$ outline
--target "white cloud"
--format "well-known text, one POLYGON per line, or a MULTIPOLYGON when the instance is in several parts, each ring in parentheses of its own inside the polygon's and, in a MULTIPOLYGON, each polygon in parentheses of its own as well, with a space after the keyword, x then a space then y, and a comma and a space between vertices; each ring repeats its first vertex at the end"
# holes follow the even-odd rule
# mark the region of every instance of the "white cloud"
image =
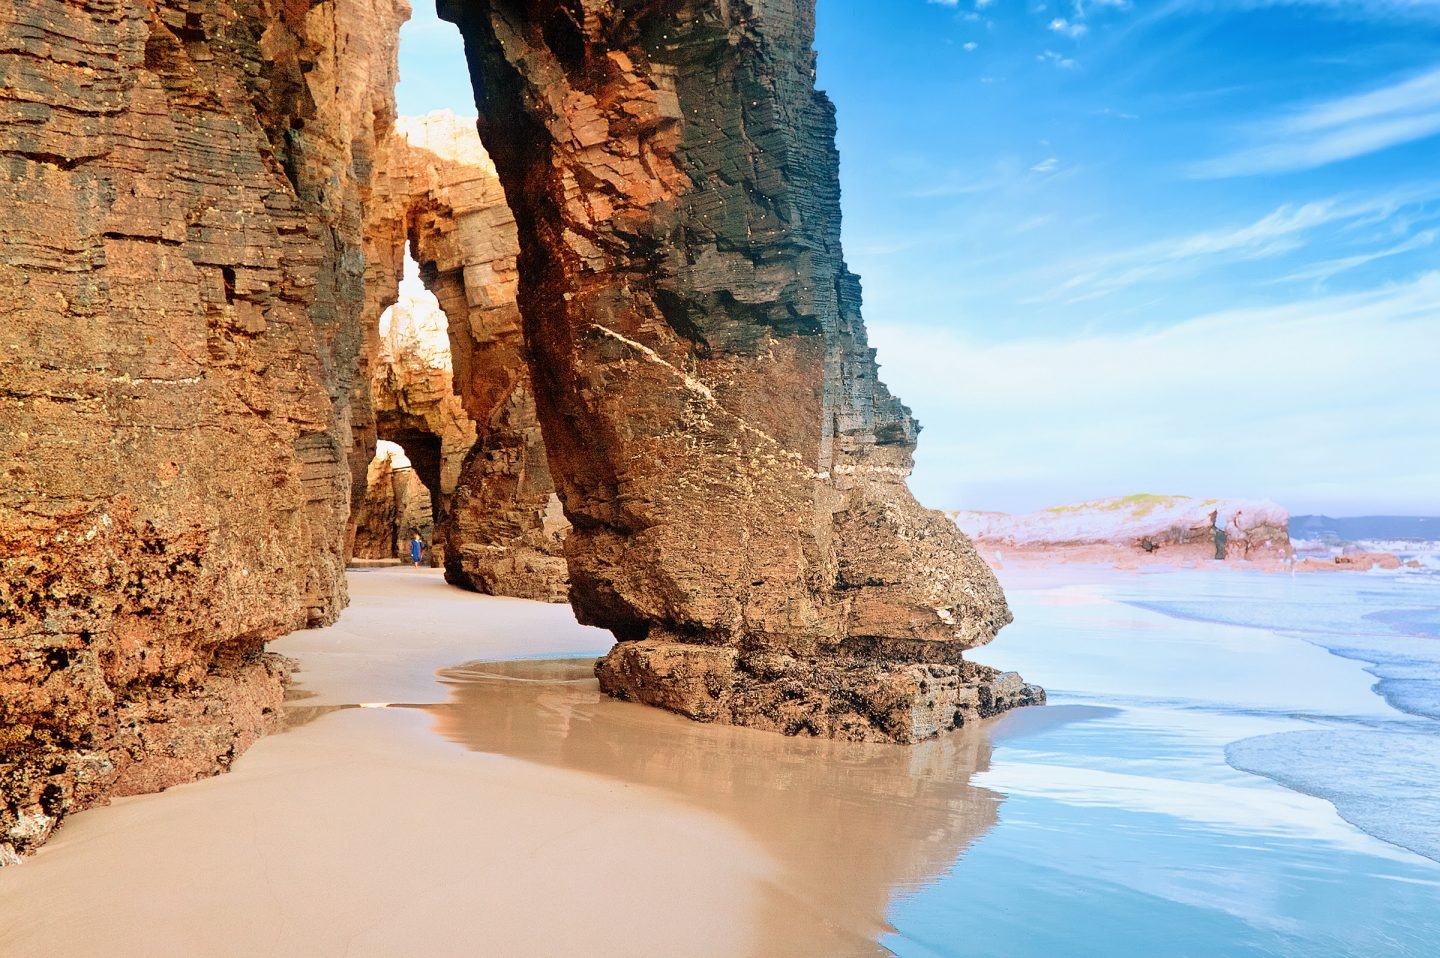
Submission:
POLYGON ((1021 511, 1085 497, 1149 491, 1214 495, 1269 496, 1295 509, 1440 511, 1440 376, 1440 271, 1400 285, 1349 295, 1312 298, 1279 307, 1231 310, 1156 329, 987 343, 957 331, 876 324, 872 332, 886 380, 925 423, 914 486, 929 505, 1021 511))
POLYGON ((1251 129, 1252 144, 1225 155, 1198 163, 1191 168, 1192 175, 1205 179, 1307 170, 1440 134, 1440 67, 1430 71, 1370 92, 1317 102, 1251 129))
POLYGON ((1058 166, 1058 159, 1055 157, 1049 157, 1030 167, 1031 172, 1042 173, 1046 173, 1053 172, 1058 166))
POLYGON ((1053 50, 1047 49, 1041 54, 1037 55, 1036 60, 1042 63, 1049 63, 1054 65, 1059 68, 1070 70, 1078 69, 1079 65, 1074 59, 1068 58, 1053 50))
POLYGON ((1034 301, 1059 298, 1071 303, 1088 300, 1145 282, 1176 279, 1212 267, 1274 258, 1307 246, 1323 229, 1370 225, 1393 218, 1402 207, 1434 197, 1435 187, 1357 200, 1333 197, 1297 205, 1285 204, 1247 224, 1186 234, 1063 264, 1067 277, 1053 293, 1034 301))
MULTIPOLYGON (((1169 4, 1154 11, 1152 19, 1178 14, 1199 14, 1206 15, 1218 12, 1245 11, 1274 8, 1317 7, 1358 19, 1373 19, 1383 17, 1405 20, 1411 19, 1430 20, 1440 19, 1440 5, 1431 0, 1172 0, 1169 4)), ((1091 0, 1096 6, 1129 7, 1128 0, 1091 0)))
POLYGON ((1434 245, 1440 236, 1440 229, 1434 228, 1418 232, 1403 241, 1381 249, 1319 262, 1280 278, 1277 282, 1313 281, 1322 284, 1335 276, 1379 260, 1428 248, 1434 245))
POLYGON ((963 44, 963 49, 967 52, 974 52, 978 48, 978 44, 973 41, 969 41, 963 44))
POLYGON ((1084 23, 1072 22, 1064 18, 1057 17, 1051 20, 1047 27, 1050 31, 1074 38, 1078 38, 1084 35, 1088 29, 1084 23))

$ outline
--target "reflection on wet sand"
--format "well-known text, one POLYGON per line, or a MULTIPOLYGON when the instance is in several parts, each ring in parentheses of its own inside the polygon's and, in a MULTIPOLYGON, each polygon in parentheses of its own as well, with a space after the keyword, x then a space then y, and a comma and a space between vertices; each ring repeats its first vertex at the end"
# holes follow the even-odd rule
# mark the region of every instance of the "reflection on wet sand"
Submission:
POLYGON ((883 954, 875 939, 889 928, 884 916, 892 896, 938 877, 953 864, 963 849, 995 823, 1001 795, 969 785, 971 774, 988 768, 991 748, 984 729, 964 730, 915 746, 870 745, 785 737, 736 727, 702 725, 651 708, 614 701, 602 695, 592 675, 593 659, 473 663, 440 672, 452 692, 449 704, 424 707, 435 715, 439 733, 472 749, 590 773, 663 790, 678 799, 733 820, 759 839, 780 865, 784 875, 762 919, 768 954, 883 954))

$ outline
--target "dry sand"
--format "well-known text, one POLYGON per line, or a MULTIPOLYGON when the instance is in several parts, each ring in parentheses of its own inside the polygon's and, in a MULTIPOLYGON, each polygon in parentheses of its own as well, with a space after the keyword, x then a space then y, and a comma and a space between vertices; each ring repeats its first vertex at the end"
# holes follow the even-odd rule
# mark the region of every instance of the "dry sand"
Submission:
POLYGON ((697 723, 601 697, 586 664, 495 660, 600 653, 609 645, 609 633, 579 627, 567 607, 477 596, 446 587, 435 572, 402 568, 351 572, 352 605, 336 627, 290 635, 271 646, 301 661, 295 728, 257 743, 227 775, 73 816, 35 859, 0 873, 0 956, 329 955, 875 955, 892 894, 932 879, 994 821, 998 795, 968 785, 970 773, 988 766, 989 745, 983 733, 953 735, 912 748, 837 744, 697 723))

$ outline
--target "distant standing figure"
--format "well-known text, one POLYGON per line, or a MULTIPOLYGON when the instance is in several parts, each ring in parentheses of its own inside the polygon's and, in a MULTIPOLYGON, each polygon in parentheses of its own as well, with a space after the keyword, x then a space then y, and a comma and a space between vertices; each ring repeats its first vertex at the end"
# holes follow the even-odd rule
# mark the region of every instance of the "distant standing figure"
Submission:
POLYGON ((423 547, 423 541, 417 532, 412 537, 410 544, 410 552, 413 564, 416 568, 420 566, 423 547))

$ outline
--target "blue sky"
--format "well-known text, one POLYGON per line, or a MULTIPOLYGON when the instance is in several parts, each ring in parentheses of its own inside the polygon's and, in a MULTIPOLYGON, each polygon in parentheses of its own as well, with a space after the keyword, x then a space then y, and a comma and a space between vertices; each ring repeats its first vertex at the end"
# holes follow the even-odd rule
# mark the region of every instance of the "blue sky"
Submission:
MULTIPOLYGON (((1146 492, 1274 498, 1294 511, 1440 513, 1440 0, 1097 0, 1061 3, 1014 0, 819 0, 819 82, 839 108, 846 257, 865 285, 865 312, 886 380, 925 424, 911 487, 931 506, 1021 511, 1084 498, 1146 492)), ((402 32, 400 110, 473 112, 456 34, 416 0, 416 19, 402 32)))

